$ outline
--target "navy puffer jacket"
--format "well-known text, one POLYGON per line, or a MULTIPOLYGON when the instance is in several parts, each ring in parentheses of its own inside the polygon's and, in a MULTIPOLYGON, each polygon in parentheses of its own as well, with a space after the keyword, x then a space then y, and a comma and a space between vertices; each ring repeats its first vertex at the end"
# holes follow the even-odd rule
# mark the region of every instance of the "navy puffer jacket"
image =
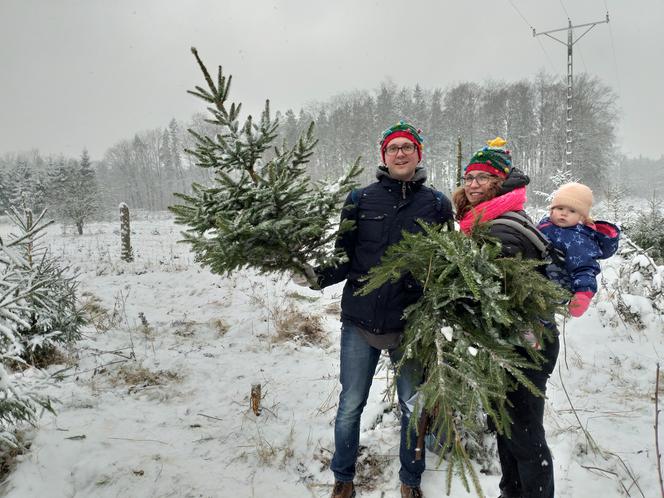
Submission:
POLYGON ((374 334, 402 332, 405 326, 402 316, 405 308, 419 299, 422 289, 409 274, 394 283, 388 283, 365 296, 355 295, 361 285, 359 279, 367 274, 370 269, 378 264, 389 246, 402 240, 402 231, 414 233, 422 231, 416 220, 434 224, 443 224, 452 218, 451 202, 440 193, 424 185, 426 178, 426 170, 420 166, 411 181, 401 181, 391 178, 385 168, 381 167, 377 173, 378 181, 356 192, 358 202, 354 202, 352 192, 346 200, 341 218, 355 220, 356 229, 346 233, 337 242, 337 246, 345 250, 349 261, 337 267, 318 270, 320 287, 325 287, 346 280, 341 303, 341 317, 374 334))
POLYGON ((593 293, 597 292, 596 275, 600 274, 600 265, 597 259, 606 259, 614 255, 619 245, 620 229, 615 225, 605 221, 595 221, 593 227, 581 224, 565 228, 556 226, 551 222, 549 217, 544 217, 537 227, 550 239, 554 246, 565 254, 564 261, 557 261, 547 266, 546 271, 548 277, 569 290, 576 292, 589 291, 593 293))

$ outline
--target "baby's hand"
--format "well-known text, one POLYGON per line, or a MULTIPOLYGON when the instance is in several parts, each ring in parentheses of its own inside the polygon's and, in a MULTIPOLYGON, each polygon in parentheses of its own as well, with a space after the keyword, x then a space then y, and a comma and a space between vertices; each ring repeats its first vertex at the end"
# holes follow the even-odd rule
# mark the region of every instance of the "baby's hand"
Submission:
POLYGON ((568 309, 570 313, 573 317, 580 317, 586 312, 588 308, 594 293, 590 291, 581 291, 575 293, 568 305, 568 309))

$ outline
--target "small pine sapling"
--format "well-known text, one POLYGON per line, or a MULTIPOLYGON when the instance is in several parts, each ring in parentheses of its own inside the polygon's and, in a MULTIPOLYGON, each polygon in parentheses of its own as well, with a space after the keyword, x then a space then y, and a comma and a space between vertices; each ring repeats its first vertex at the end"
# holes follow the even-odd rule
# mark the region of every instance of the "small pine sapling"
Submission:
POLYGON ((275 140, 279 123, 270 117, 269 100, 257 124, 250 115, 241 127, 238 120, 241 104, 228 103, 231 76, 225 77, 220 66, 215 82, 195 50, 191 49, 206 81, 207 89, 199 86, 190 93, 206 102, 211 116, 207 121, 219 129, 215 136, 205 136, 189 130, 196 140, 196 150, 185 150, 196 158, 198 166, 214 170, 214 186, 192 184, 192 195, 174 194, 185 203, 169 207, 176 216, 176 222, 190 227, 183 233, 185 243, 190 243, 198 261, 207 266, 215 273, 226 274, 244 267, 252 267, 261 272, 288 271, 307 275, 310 265, 335 266, 345 260, 345 253, 335 252, 330 247, 339 234, 354 228, 351 221, 335 226, 338 210, 348 192, 355 186, 354 179, 360 172, 358 161, 335 184, 313 183, 305 170, 317 142, 313 132, 313 123, 294 145, 274 146, 272 159, 263 158, 275 140))
POLYGON ((0 348, 4 354, 18 357, 33 363, 51 351, 57 343, 67 344, 80 339, 80 329, 86 322, 78 306, 77 295, 77 274, 50 255, 47 249, 40 241, 44 229, 52 222, 44 220, 45 210, 35 220, 30 209, 24 208, 20 211, 12 207, 8 212, 9 218, 18 230, 18 234, 12 234, 6 242, 0 241, 0 329, 3 333, 0 339, 0 348))
POLYGON ((50 296, 49 287, 52 283, 48 278, 34 271, 35 242, 41 231, 50 223, 42 221, 41 216, 33 223, 30 211, 25 209, 22 218, 13 207, 10 216, 14 221, 20 220, 21 234, 5 239, 0 238, 0 455, 9 449, 21 446, 16 434, 22 424, 35 425, 41 410, 47 410, 53 413, 52 400, 39 392, 38 385, 25 383, 8 371, 7 365, 26 365, 24 357, 31 347, 40 341, 26 333, 32 330, 35 323, 41 316, 34 306, 36 302, 45 307, 55 304, 50 296))

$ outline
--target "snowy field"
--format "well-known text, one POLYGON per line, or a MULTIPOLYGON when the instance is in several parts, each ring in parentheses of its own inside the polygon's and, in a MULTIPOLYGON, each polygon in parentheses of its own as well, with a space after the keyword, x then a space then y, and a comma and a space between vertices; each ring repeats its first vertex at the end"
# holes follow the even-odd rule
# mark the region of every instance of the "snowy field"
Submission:
MULTIPOLYGON (((32 445, 0 490, 3 496, 14 498, 41 497, 328 497, 334 480, 328 468, 333 446, 333 424, 339 390, 339 285, 319 293, 300 288, 285 278, 261 276, 245 270, 225 279, 197 266, 187 246, 177 243, 180 229, 164 216, 132 222, 134 263, 120 262, 119 225, 106 223, 89 225, 83 237, 64 233, 59 225, 51 227, 46 240, 52 251, 80 269, 82 301, 95 306, 99 316, 70 354, 70 363, 48 368, 59 376, 48 389, 58 399, 57 416, 44 415, 39 428, 25 435, 32 445), (261 413, 256 417, 250 406, 251 386, 260 383, 262 388, 261 413)), ((549 386, 546 425, 555 465, 557 497, 660 497, 654 431, 656 365, 664 348, 661 321, 650 320, 645 330, 636 330, 617 319, 615 326, 602 325, 613 313, 605 288, 586 315, 561 325, 566 343, 549 386)), ((363 419, 358 497, 393 498, 398 497, 398 422, 386 397, 387 368, 378 372, 363 419)), ((445 462, 438 469, 431 457, 421 485, 426 497, 445 496, 445 462)), ((483 491, 491 498, 499 493, 496 461, 491 474, 481 473, 483 491)), ((616 256, 605 269, 604 278, 610 284, 615 277, 616 256)), ((474 496, 455 481, 451 497, 474 496)))

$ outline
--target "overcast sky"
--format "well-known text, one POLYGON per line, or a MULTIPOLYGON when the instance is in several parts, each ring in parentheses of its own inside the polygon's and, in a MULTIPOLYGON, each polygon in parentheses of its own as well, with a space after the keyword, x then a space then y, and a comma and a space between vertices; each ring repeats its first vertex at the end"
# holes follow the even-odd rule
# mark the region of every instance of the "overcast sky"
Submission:
MULTIPOLYGON (((541 31, 566 27, 568 15, 574 25, 603 20, 608 7, 611 23, 596 26, 575 45, 575 71, 592 73, 617 92, 621 117, 617 140, 625 153, 656 158, 664 155, 664 0, 421 0, 417 1, 297 0, 0 0, 0 153, 37 148, 44 154, 61 153, 77 157, 86 146, 93 159, 100 159, 107 148, 138 131, 165 126, 171 118, 186 120, 203 106, 185 91, 203 82, 189 48, 194 45, 210 68, 220 64, 233 75, 232 97, 254 113, 268 97, 274 110, 298 109, 311 100, 323 101, 333 95, 356 89, 375 89, 388 78, 399 85, 441 88, 464 81, 532 79, 540 69, 560 75, 566 74, 566 47, 545 36, 533 37, 530 25, 541 31)), ((566 41, 566 32, 557 35, 566 41)))

